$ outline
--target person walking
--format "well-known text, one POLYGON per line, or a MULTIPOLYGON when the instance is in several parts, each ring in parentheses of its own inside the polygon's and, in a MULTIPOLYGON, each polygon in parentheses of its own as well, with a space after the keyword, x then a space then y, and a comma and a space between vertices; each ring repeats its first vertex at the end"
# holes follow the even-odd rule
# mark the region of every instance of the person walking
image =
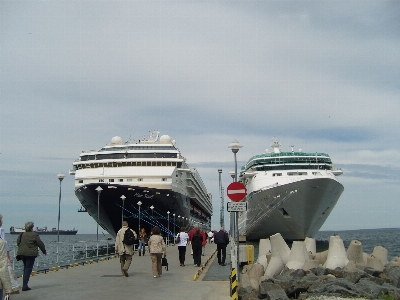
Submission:
POLYGON ((31 221, 25 223, 25 231, 18 236, 17 241, 18 250, 17 251, 17 256, 20 256, 24 266, 22 291, 27 291, 32 289, 28 285, 29 280, 34 264, 36 258, 39 254, 38 247, 45 256, 47 254, 44 244, 37 233, 33 232, 34 223, 31 221))
POLYGON ((141 228, 140 232, 139 233, 139 245, 138 252, 140 257, 141 255, 142 252, 144 257, 145 253, 145 246, 147 239, 147 234, 144 228, 141 228))
MULTIPOLYGON (((196 229, 198 228, 198 224, 196 224, 198 223, 194 224, 193 228, 190 230, 188 235, 189 237, 189 243, 192 244, 192 238, 195 233, 196 233, 196 229)), ((191 246, 191 255, 193 255, 193 249, 191 246)))
POLYGON ((6 250, 7 254, 7 264, 9 265, 11 264, 10 260, 10 256, 9 252, 10 252, 8 244, 5 238, 5 233, 3 227, 2 229, 3 221, 3 217, 0 213, 0 237, 5 243, 6 250))
POLYGON ((194 266, 196 267, 200 267, 201 263, 202 246, 203 240, 203 236, 201 233, 201 232, 200 228, 196 228, 196 231, 192 238, 192 246, 193 254, 194 266))
POLYGON ((224 229, 224 227, 221 227, 219 232, 216 233, 214 239, 215 244, 217 244, 217 256, 219 265, 224 266, 225 266, 226 254, 226 248, 229 243, 229 238, 227 233, 224 229))
POLYGON ((133 249, 133 245, 126 245, 124 242, 125 232, 130 229, 137 240, 137 236, 136 232, 128 227, 128 223, 127 221, 123 221, 122 223, 122 227, 117 233, 115 244, 115 252, 118 253, 120 260, 121 268, 121 272, 124 276, 128 277, 128 270, 131 264, 132 260, 132 256, 134 251, 133 249))
POLYGON ((184 267, 185 265, 185 261, 186 249, 189 238, 188 234, 185 231, 185 227, 181 227, 180 231, 177 236, 176 239, 176 241, 178 237, 180 240, 178 244, 177 242, 178 249, 180 266, 184 267))
POLYGON ((0 240, 0 299, 3 299, 4 294, 10 296, 10 295, 12 291, 12 287, 8 270, 6 243, 1 237, 0 240))
POLYGON ((201 234, 203 238, 202 245, 202 256, 206 255, 205 254, 205 246, 207 243, 207 237, 206 233, 202 230, 201 229, 201 234))
POLYGON ((211 239, 214 237, 214 233, 211 231, 209 231, 207 235, 208 235, 208 243, 212 244, 211 243, 211 239))
POLYGON ((152 263, 152 269, 153 277, 156 278, 161 276, 162 274, 162 256, 166 257, 166 246, 164 241, 161 235, 161 231, 159 227, 155 226, 152 230, 152 234, 148 242, 148 247, 152 263))

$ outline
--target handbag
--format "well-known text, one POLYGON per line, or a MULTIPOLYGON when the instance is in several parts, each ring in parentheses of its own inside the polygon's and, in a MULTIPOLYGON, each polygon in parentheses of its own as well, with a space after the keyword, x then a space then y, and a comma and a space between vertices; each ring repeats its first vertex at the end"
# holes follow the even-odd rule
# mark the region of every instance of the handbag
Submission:
POLYGON ((165 268, 168 272, 168 262, 166 257, 162 257, 162 262, 161 262, 163 267, 164 265, 165 267, 165 268))
POLYGON ((16 258, 17 261, 20 261, 22 259, 20 255, 17 255, 16 258))
POLYGON ((14 271, 10 265, 8 265, 8 271, 12 288, 12 290, 11 294, 18 294, 21 292, 19 291, 20 287, 21 287, 19 282, 18 281, 14 271))
POLYGON ((180 243, 181 239, 180 241, 180 236, 179 233, 176 239, 176 243, 180 243))

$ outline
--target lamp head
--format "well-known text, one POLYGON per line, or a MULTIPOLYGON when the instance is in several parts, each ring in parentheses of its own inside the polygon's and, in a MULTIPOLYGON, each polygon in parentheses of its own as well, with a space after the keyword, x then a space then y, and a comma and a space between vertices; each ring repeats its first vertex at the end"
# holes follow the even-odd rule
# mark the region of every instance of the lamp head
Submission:
POLYGON ((233 153, 237 153, 239 150, 239 149, 243 147, 236 139, 230 144, 229 144, 228 148, 230 148, 231 149, 233 153))

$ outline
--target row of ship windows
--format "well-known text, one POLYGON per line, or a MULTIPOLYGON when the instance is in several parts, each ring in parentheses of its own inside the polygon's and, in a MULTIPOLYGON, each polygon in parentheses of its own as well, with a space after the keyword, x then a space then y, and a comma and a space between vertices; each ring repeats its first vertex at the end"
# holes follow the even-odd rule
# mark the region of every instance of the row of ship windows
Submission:
POLYGON ((135 145, 133 146, 129 146, 115 147, 103 148, 100 150, 101 152, 106 151, 117 151, 136 150, 158 150, 156 151, 163 150, 176 150, 176 148, 172 146, 148 146, 150 145, 140 146, 135 145))
POLYGON ((298 169, 314 169, 327 170, 331 170, 333 166, 329 165, 324 165, 326 164, 322 165, 291 165, 271 166, 257 166, 256 169, 258 171, 264 171, 279 170, 298 169))
MULTIPOLYGON (((287 175, 290 176, 303 176, 309 174, 306 172, 288 172, 287 175)), ((273 173, 272 175, 273 177, 278 176, 282 176, 282 173, 273 173)), ((313 176, 314 175, 320 174, 320 172, 312 172, 313 176)))
POLYGON ((123 166, 121 167, 130 166, 170 166, 177 167, 175 166, 181 167, 181 163, 179 162, 162 161, 142 161, 144 162, 136 161, 129 162, 125 161, 122 162, 120 161, 116 162, 102 163, 78 164, 73 166, 74 170, 84 169, 88 168, 92 168, 113 167, 118 167, 123 166))
MULTIPOLYGON (((111 178, 107 181, 111 183, 116 182, 124 182, 124 181, 128 182, 132 182, 133 180, 133 178, 126 178, 125 180, 122 178, 115 179, 111 178)), ((135 181, 143 181, 143 178, 136 178, 135 181)), ((106 182, 106 179, 99 179, 98 182, 106 182)), ((164 182, 168 181, 167 180, 167 178, 162 178, 161 180, 164 182)), ((85 181, 81 180, 78 180, 78 183, 82 183, 85 181)))
POLYGON ((177 158, 178 153, 129 153, 125 152, 127 153, 119 153, 103 154, 81 155, 80 158, 81 161, 97 160, 112 159, 119 159, 140 158, 177 158))

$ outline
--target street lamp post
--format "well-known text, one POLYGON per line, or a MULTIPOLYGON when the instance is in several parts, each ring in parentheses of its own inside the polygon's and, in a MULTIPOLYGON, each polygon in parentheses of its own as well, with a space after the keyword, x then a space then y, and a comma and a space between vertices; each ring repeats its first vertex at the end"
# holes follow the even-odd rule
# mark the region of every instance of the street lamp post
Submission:
POLYGON ((152 221, 154 224, 153 212, 154 206, 152 206, 154 205, 150 206, 150 208, 152 212, 152 221))
POLYGON ((220 226, 223 227, 224 225, 224 201, 222 188, 222 184, 221 179, 222 169, 218 169, 219 176, 219 180, 220 198, 220 226))
POLYGON ((98 205, 97 220, 97 244, 98 242, 98 237, 99 221, 99 213, 100 209, 99 208, 99 204, 100 194, 103 189, 99 186, 95 189, 97 191, 98 195, 98 199, 97 203, 98 205))
POLYGON ((169 246, 170 235, 169 226, 169 219, 170 211, 167 211, 168 227, 167 225, 168 231, 168 235, 167 233, 168 241, 169 242, 167 242, 169 246))
POLYGON ((141 214, 140 216, 141 211, 141 207, 142 203, 141 201, 138 201, 137 204, 139 207, 139 231, 137 232, 140 232, 140 222, 141 214))
MULTIPOLYGON (((239 240, 238 219, 238 212, 234 212, 234 226, 233 231, 235 234, 234 240, 236 240, 236 270, 238 278, 239 279, 239 240)), ((235 182, 237 182, 237 159, 236 155, 240 148, 242 148, 242 146, 236 139, 227 147, 231 149, 234 155, 235 167, 235 174, 234 172, 235 178, 235 182)))
POLYGON ((175 213, 173 214, 174 220, 174 238, 175 236, 175 226, 176 228, 175 221, 175 213))
POLYGON ((59 242, 59 232, 60 216, 60 211, 61 195, 61 183, 65 176, 64 174, 60 173, 57 176, 58 180, 59 178, 60 185, 59 194, 59 198, 58 215, 58 223, 57 238, 57 242, 59 242))
POLYGON ((124 202, 126 198, 123 194, 120 198, 122 199, 122 210, 121 223, 121 225, 123 221, 124 207, 124 202))

